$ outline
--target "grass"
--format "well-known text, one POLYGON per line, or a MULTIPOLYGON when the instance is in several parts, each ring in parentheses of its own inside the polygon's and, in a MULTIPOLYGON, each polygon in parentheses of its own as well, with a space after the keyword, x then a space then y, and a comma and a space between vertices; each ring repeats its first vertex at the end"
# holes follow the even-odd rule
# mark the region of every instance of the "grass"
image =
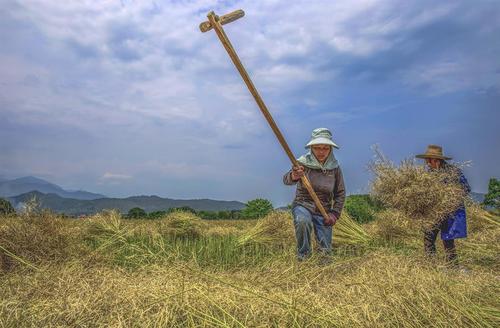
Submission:
POLYGON ((366 225, 359 225, 343 216, 344 226, 334 226, 341 234, 335 235, 333 260, 332 264, 322 264, 319 258, 299 263, 295 261, 293 233, 289 213, 274 213, 263 220, 198 222, 196 217, 182 218, 182 224, 172 223, 167 219, 156 221, 121 220, 115 212, 104 212, 84 221, 62 220, 55 216, 0 219, 0 254, 12 263, 0 269, 0 327, 64 326, 85 327, 372 327, 496 327, 500 321, 500 267, 499 218, 477 208, 468 208, 470 237, 456 242, 461 262, 471 270, 468 274, 447 268, 440 259, 430 261, 422 255, 422 236, 409 226, 398 224, 398 213, 387 211, 377 214, 376 220, 366 225))

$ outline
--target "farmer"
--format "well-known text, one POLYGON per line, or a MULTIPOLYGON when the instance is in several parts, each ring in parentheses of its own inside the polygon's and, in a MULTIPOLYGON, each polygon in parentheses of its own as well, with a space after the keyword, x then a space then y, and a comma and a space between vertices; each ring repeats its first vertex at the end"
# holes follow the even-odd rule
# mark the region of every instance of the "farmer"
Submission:
POLYGON ((289 185, 297 184, 296 195, 292 205, 292 209, 297 245, 297 256, 299 261, 306 259, 311 253, 311 232, 314 231, 319 251, 325 255, 329 255, 331 251, 332 235, 332 227, 340 217, 345 198, 345 188, 342 173, 338 163, 333 154, 333 148, 339 148, 332 140, 332 133, 327 128, 318 128, 312 131, 312 137, 306 147, 309 151, 297 160, 300 164, 294 167, 284 175, 283 180, 284 184, 289 185), (303 175, 307 176, 322 205, 329 215, 328 219, 324 219, 307 190, 300 180, 303 175))
MULTIPOLYGON (((449 265, 458 266, 458 259, 454 243, 454 239, 467 237, 466 222, 466 214, 465 207, 463 204, 453 213, 445 217, 436 225, 432 228, 424 232, 424 247, 427 255, 434 256, 436 252, 435 241, 440 230, 446 255, 446 259, 449 265)), ((442 147, 435 145, 429 145, 425 154, 416 155, 417 158, 425 159, 427 165, 430 170, 449 170, 454 172, 457 179, 456 183, 460 183, 465 193, 469 193, 471 189, 465 177, 459 168, 448 163, 446 161, 452 159, 443 155, 442 147)))

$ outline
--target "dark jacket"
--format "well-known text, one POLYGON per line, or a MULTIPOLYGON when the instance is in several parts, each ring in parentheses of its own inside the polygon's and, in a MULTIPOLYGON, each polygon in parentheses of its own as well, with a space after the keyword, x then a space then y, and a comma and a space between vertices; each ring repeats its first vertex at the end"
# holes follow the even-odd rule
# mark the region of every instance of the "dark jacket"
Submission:
MULTIPOLYGON (((330 170, 312 169, 304 167, 304 171, 323 206, 327 212, 333 212, 337 218, 340 218, 345 199, 345 188, 342 173, 340 167, 330 170)), ((283 179, 284 185, 290 185, 297 184, 296 195, 291 207, 300 205, 306 208, 316 215, 321 215, 313 200, 300 180, 294 182, 291 177, 292 169, 284 175, 283 179)))

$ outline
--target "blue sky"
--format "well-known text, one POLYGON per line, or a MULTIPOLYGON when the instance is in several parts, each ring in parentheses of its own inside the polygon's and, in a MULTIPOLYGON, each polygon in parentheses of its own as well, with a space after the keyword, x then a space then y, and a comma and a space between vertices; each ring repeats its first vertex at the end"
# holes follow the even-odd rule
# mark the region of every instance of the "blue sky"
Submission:
POLYGON ((313 128, 329 127, 341 149, 336 151, 350 194, 368 191, 370 175, 366 168, 372 156, 371 145, 378 144, 388 157, 395 162, 424 151, 428 143, 442 144, 446 153, 459 162, 473 161, 465 171, 474 191, 486 192, 489 177, 500 177, 500 1, 157 1, 0 1, 0 177, 8 178, 35 175, 70 189, 82 189, 120 197, 143 194, 175 198, 208 198, 247 201, 259 197, 271 199, 276 206, 290 203, 294 190, 281 184, 282 174, 290 168, 286 157, 214 33, 200 33, 198 25, 212 8, 220 15, 240 8, 246 11, 245 17, 224 28, 295 154, 301 154, 313 128))

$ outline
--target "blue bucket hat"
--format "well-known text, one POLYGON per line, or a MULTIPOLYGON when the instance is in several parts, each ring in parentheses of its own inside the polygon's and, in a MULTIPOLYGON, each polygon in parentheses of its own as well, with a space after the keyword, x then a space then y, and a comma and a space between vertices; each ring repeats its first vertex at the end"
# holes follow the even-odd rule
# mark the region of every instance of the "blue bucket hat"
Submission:
POLYGON ((332 133, 326 128, 317 128, 313 130, 311 135, 311 139, 307 144, 305 148, 307 149, 313 145, 322 144, 324 144, 332 146, 338 149, 340 147, 335 143, 333 142, 332 137, 332 133))

